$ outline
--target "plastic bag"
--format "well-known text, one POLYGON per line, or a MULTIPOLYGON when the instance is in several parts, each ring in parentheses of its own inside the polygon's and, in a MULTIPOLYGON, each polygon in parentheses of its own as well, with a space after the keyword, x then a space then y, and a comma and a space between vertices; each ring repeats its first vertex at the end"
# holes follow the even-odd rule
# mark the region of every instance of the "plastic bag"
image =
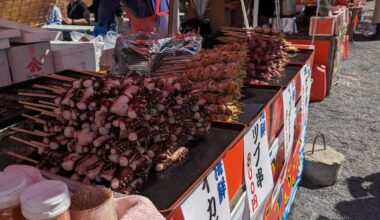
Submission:
POLYGON ((202 19, 203 18, 209 2, 209 0, 193 0, 194 5, 196 10, 198 14, 200 19, 202 19))
POLYGON ((98 71, 100 70, 100 66, 99 64, 105 45, 103 37, 99 35, 100 36, 95 37, 95 36, 83 33, 77 32, 71 32, 70 34, 73 41, 76 42, 90 42, 94 44, 95 51, 96 67, 96 71, 98 71))

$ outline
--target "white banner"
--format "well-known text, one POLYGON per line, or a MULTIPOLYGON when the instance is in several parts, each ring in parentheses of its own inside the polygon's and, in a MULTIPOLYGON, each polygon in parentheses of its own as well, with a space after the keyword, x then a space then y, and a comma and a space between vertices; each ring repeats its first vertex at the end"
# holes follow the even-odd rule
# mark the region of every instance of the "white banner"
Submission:
POLYGON ((312 82, 311 75, 312 72, 310 64, 307 62, 301 71, 301 81, 302 85, 301 96, 303 113, 304 123, 307 121, 308 113, 308 107, 310 99, 310 94, 312 82))
POLYGON ((285 153, 286 161, 288 161, 291 153, 294 139, 295 122, 297 113, 296 112, 296 90, 294 80, 290 83, 290 84, 283 92, 284 115, 284 133, 285 153))
POLYGON ((186 200, 181 207, 183 215, 186 220, 227 220, 231 219, 231 215, 230 208, 227 181, 225 173, 224 164, 221 160, 213 169, 203 180, 196 188, 186 200))
POLYGON ((269 146, 267 137, 266 124, 266 116, 264 112, 260 117, 255 124, 252 125, 244 137, 244 172, 247 195, 249 209, 251 218, 258 215, 260 209, 264 203, 266 198, 272 190, 274 184, 269 156, 269 146))

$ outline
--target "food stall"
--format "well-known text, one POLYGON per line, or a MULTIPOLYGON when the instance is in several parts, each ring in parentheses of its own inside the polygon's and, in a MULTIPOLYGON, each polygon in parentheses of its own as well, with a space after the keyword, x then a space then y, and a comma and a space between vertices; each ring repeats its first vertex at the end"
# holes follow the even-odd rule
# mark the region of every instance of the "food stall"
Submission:
MULTIPOLYGON (((303 150, 305 142, 314 53, 312 47, 301 45, 290 45, 279 32, 265 28, 245 29, 233 27, 222 27, 223 36, 218 37, 222 44, 207 50, 200 48, 199 36, 194 34, 180 34, 170 37, 158 37, 153 34, 138 34, 119 37, 116 43, 115 54, 116 72, 110 75, 72 70, 50 73, 39 73, 38 77, 0 88, 0 103, 3 107, 0 133, 1 159, 0 168, 6 176, 7 165, 27 164, 38 168, 45 179, 65 182, 66 187, 59 182, 40 183, 39 190, 45 185, 56 185, 64 196, 69 191, 76 192, 86 189, 88 185, 101 185, 111 189, 114 197, 122 197, 129 194, 137 194, 147 197, 166 219, 270 219, 287 217, 302 174, 303 150)), ((27 190, 20 198, 30 198, 27 190)), ((73 203, 78 202, 78 197, 71 197, 73 203)), ((74 209, 66 207, 73 217, 74 209)), ((67 201, 67 196, 62 201, 67 201)))

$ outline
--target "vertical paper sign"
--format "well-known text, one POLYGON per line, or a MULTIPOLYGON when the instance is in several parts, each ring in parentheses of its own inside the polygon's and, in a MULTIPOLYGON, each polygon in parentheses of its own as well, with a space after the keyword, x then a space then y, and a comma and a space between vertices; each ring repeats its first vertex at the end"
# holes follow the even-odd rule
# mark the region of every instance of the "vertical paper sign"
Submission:
POLYGON ((185 220, 227 220, 231 219, 230 205, 229 202, 227 182, 223 161, 220 161, 213 169, 201 182, 191 194, 185 201, 181 207, 185 220))
POLYGON ((283 92, 284 115, 284 133, 285 153, 286 161, 288 160, 291 153, 294 139, 294 135, 296 114, 296 92, 294 80, 290 83, 290 84, 283 92))
POLYGON ((311 77, 311 67, 308 61, 303 68, 301 72, 302 91, 302 105, 304 121, 303 124, 305 124, 307 123, 308 111, 308 105, 310 100, 311 82, 312 84, 311 77))
POLYGON ((264 112, 257 121, 256 123, 251 126, 249 130, 244 137, 244 172, 248 203, 249 208, 251 217, 256 216, 260 208, 263 204, 266 198, 271 191, 273 187, 273 179, 269 155, 269 150, 266 127, 266 116, 264 112))

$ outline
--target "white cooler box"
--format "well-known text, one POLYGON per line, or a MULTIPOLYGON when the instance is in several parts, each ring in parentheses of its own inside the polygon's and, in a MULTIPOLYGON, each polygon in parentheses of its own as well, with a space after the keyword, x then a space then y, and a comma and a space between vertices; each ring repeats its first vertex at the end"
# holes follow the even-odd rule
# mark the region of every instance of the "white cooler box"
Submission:
POLYGON ((9 67, 8 59, 7 57, 6 50, 4 49, 0 49, 0 87, 5 86, 6 86, 12 83, 11 75, 9 67))
POLYGON ((55 72, 52 53, 51 48, 49 42, 41 42, 43 43, 38 43, 22 45, 17 45, 10 47, 12 48, 7 49, 7 53, 9 64, 11 71, 14 84, 15 83, 27 80, 33 77, 43 73, 47 74, 55 72))
POLYGON ((97 67, 96 62, 95 51, 94 44, 92 43, 59 42, 53 41, 51 44, 53 52, 55 67, 56 72, 69 69, 73 69, 81 71, 83 70, 92 71, 96 71, 97 67))

